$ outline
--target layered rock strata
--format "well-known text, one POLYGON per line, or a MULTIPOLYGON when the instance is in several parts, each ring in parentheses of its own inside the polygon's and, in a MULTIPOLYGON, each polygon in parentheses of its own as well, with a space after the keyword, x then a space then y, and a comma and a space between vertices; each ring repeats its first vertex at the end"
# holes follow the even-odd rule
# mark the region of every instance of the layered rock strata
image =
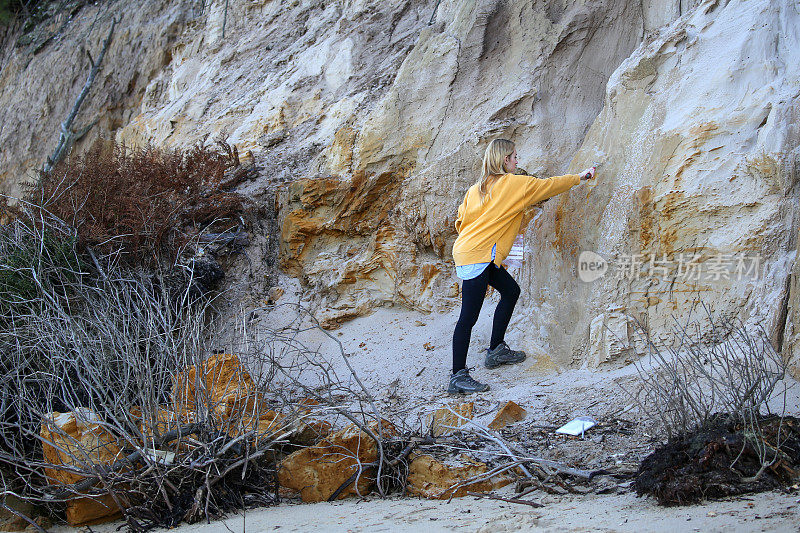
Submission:
MULTIPOLYGON (((98 49, 114 14, 124 13, 98 79, 76 121, 81 125, 100 120, 75 149, 108 135, 130 144, 185 145, 223 137, 260 168, 260 178, 240 188, 258 202, 278 206, 275 233, 254 239, 247 256, 258 258, 264 244, 280 239, 280 268, 301 281, 308 299, 327 326, 368 312, 376 306, 397 304, 434 313, 457 304, 458 288, 450 259, 455 211, 467 187, 477 179, 481 154, 490 139, 501 136, 516 140, 521 165, 537 176, 559 174, 599 163, 599 181, 550 201, 526 228, 527 261, 518 275, 524 292, 510 332, 522 346, 546 351, 557 364, 601 365, 634 359, 645 349, 636 324, 647 323, 654 339, 668 343, 673 322, 691 323, 703 303, 724 322, 762 323, 775 347, 797 354, 796 302, 789 277, 795 261, 797 216, 798 14, 792 2, 695 0, 624 2, 389 1, 339 2, 215 1, 201 9, 191 1, 148 0, 133 11, 122 1, 84 7, 52 25, 56 36, 44 45, 8 46, 17 36, 7 33, 0 87, 3 188, 17 194, 23 170, 37 167, 57 140, 58 128, 86 78, 85 52, 98 49), (606 275, 592 282, 581 281, 578 262, 582 251, 595 252, 606 264, 606 275)), ((266 298, 268 286, 252 258, 246 276, 252 303, 266 298)))
POLYGON ((706 338, 721 332, 709 329, 709 313, 718 325, 731 328, 740 322, 763 326, 775 348, 781 349, 789 278, 795 256, 798 215, 798 150, 800 134, 796 121, 800 107, 797 15, 790 2, 708 2, 658 32, 639 47, 610 77, 602 110, 575 156, 574 168, 593 161, 600 164, 599 180, 593 188, 564 195, 547 205, 539 223, 527 229, 537 251, 521 273, 531 291, 530 321, 540 326, 529 338, 547 338, 552 351, 578 362, 599 363, 629 359, 645 350, 636 325, 647 324, 656 341, 671 342, 676 324, 706 338), (588 284, 575 280, 581 251, 594 251, 610 264, 605 276, 588 284))

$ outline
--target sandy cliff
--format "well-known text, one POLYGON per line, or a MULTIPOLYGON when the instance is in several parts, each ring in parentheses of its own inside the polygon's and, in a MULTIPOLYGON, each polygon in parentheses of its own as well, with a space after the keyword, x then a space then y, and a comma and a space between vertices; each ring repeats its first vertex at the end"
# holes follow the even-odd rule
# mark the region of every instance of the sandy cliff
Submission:
POLYGON ((697 312, 698 300, 724 316, 763 324, 775 345, 783 347, 797 369, 800 355, 796 270, 798 179, 800 11, 791 1, 688 1, 614 2, 606 0, 538 2, 479 1, 229 1, 215 1, 202 10, 196 2, 146 0, 135 11, 122 1, 83 6, 47 24, 54 37, 43 45, 12 46, 19 34, 6 33, 0 77, 2 189, 16 195, 26 171, 39 165, 56 143, 58 128, 89 72, 85 51, 96 54, 115 14, 123 13, 102 71, 76 123, 99 122, 75 147, 81 150, 101 137, 174 146, 210 141, 221 135, 255 160, 261 176, 241 189, 261 203, 277 202, 277 234, 256 236, 250 254, 248 302, 257 302, 269 287, 258 279, 260 246, 269 238, 279 238, 281 270, 298 281, 320 317, 334 323, 391 303, 434 313, 458 304, 458 284, 452 268, 453 219, 465 189, 475 181, 483 149, 492 137, 515 139, 522 167, 539 176, 566 173, 599 162, 599 180, 592 188, 583 185, 549 202, 526 229, 526 263, 517 275, 524 292, 511 333, 523 347, 542 347, 560 364, 596 365, 628 359, 643 351, 632 322, 648 321, 656 337, 697 312), (580 251, 596 251, 609 265, 604 277, 589 283, 578 278, 580 251), (684 260, 693 262, 698 280, 686 275, 684 260))

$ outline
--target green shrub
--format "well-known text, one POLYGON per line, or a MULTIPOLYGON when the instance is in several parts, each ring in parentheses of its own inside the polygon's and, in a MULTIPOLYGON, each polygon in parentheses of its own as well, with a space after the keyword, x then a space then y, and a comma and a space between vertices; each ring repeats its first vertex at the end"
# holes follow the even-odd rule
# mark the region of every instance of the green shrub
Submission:
POLYGON ((13 17, 14 13, 13 5, 19 3, 12 0, 0 0, 0 24, 8 24, 13 17))
POLYGON ((32 12, 41 4, 46 3, 42 0, 31 0, 27 2, 23 2, 22 0, 0 0, 0 24, 8 24, 17 15, 26 11, 32 12))
POLYGON ((52 230, 46 229, 39 234, 23 224, 19 219, 0 228, 0 316, 9 317, 12 310, 18 313, 34 308, 44 291, 65 291, 66 284, 72 282, 84 271, 83 264, 76 251, 76 237, 68 235, 57 234, 52 230))

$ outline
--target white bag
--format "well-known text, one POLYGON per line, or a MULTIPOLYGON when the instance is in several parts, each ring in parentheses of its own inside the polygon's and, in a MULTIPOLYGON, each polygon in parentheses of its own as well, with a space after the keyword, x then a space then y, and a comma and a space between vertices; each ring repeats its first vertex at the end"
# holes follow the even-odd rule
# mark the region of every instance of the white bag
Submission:
POLYGON ((522 266, 524 259, 524 240, 522 234, 518 234, 507 257, 502 263, 508 268, 519 268, 522 266))

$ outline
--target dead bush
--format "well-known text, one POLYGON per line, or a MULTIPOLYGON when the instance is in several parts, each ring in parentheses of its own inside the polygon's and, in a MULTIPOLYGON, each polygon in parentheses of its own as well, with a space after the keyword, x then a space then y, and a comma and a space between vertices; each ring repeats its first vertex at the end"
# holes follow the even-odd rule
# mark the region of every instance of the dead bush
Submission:
POLYGON ((122 514, 132 532, 221 517, 228 511, 277 502, 277 465, 280 457, 311 445, 341 422, 359 428, 376 449, 375 462, 352 453, 353 478, 342 486, 366 487, 375 479, 381 493, 395 481, 400 463, 412 450, 383 431, 383 421, 372 399, 350 368, 346 376, 336 374, 331 359, 345 358, 339 342, 318 326, 312 315, 299 307, 287 309, 287 323, 278 329, 256 327, 245 317, 223 353, 215 349, 213 294, 195 295, 186 284, 183 292, 165 291, 164 268, 148 271, 112 261, 93 260, 77 251, 75 230, 42 209, 22 203, 14 222, 0 229, 0 282, 0 287, 0 401, 0 483, 4 496, 14 495, 58 517, 77 525, 122 514), (318 331, 333 343, 325 352, 310 347, 300 338, 310 330, 318 331))
POLYGON ((709 328, 702 330, 695 321, 675 327, 672 341, 664 347, 651 342, 647 330, 640 325, 648 339, 648 355, 637 364, 639 386, 637 390, 625 390, 639 406, 641 414, 656 426, 656 432, 668 441, 642 462, 636 483, 639 494, 654 494, 663 505, 693 503, 703 498, 737 494, 768 489, 790 481, 800 458, 797 420, 785 417, 787 385, 786 364, 781 355, 774 350, 765 331, 760 326, 748 327, 740 321, 717 321, 705 306, 709 328))
POLYGON ((671 342, 657 345, 653 342, 646 327, 638 325, 647 341, 648 353, 636 366, 640 380, 638 390, 626 390, 647 417, 657 423, 658 429, 667 439, 707 426, 722 411, 733 421, 749 423, 760 414, 772 414, 769 404, 786 376, 786 365, 781 355, 774 350, 765 331, 760 326, 746 327, 742 322, 715 320, 709 309, 704 307, 710 326, 702 331, 692 319, 683 325, 676 323, 671 342))
POLYGON ((43 174, 28 195, 27 200, 76 228, 80 246, 89 246, 106 254, 119 254, 128 265, 143 265, 152 267, 159 258, 174 260, 179 249, 202 231, 224 232, 239 225, 246 202, 243 196, 230 191, 238 184, 252 176, 252 170, 241 165, 235 148, 219 140, 216 150, 198 145, 187 150, 157 148, 151 145, 140 148, 130 148, 115 142, 107 144, 98 143, 87 152, 72 156, 56 165, 52 171, 43 174))
POLYGON ((211 351, 208 331, 213 295, 196 296, 186 283, 181 294, 166 290, 165 267, 147 271, 99 259, 96 270, 88 268, 87 258, 76 249, 76 231, 44 210, 22 203, 13 222, 0 229, 0 457, 0 480, 4 496, 14 494, 58 516, 63 510, 73 526, 123 511, 133 531, 218 516, 230 509, 275 501, 275 464, 267 452, 291 419, 275 417, 274 405, 260 396, 265 387, 264 379, 238 380, 247 374, 244 368, 195 383, 204 372, 195 371, 190 393, 175 396, 189 369, 208 368, 207 358, 211 351))

